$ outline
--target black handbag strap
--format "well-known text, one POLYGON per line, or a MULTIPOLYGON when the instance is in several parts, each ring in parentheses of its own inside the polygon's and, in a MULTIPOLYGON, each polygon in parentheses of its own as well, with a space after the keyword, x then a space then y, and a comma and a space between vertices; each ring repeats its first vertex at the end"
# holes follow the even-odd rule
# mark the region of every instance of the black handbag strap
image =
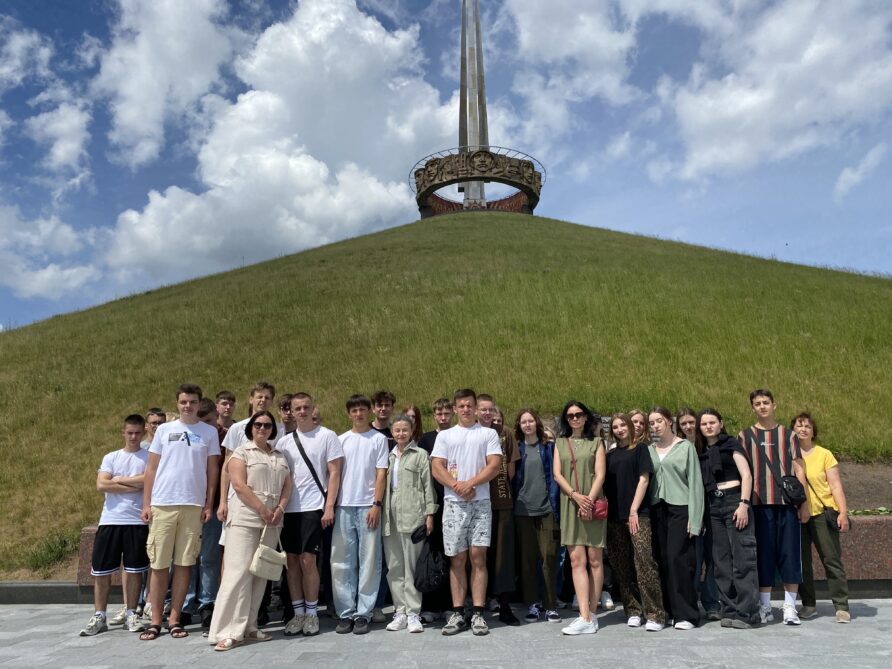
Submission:
POLYGON ((296 430, 291 434, 294 440, 300 453, 310 472, 314 481, 318 487, 324 498, 328 494, 323 487, 314 467, 310 461, 298 435, 298 431, 296 430))
POLYGON ((809 487, 814 494, 817 500, 821 505, 823 510, 826 511, 827 509, 833 507, 827 507, 823 502, 821 498, 806 476, 806 481, 809 487))

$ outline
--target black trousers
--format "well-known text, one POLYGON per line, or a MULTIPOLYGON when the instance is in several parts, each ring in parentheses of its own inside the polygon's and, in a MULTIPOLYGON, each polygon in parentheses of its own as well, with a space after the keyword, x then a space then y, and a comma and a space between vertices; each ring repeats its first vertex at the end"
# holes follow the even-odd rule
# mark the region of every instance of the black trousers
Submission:
POLYGON ((664 604, 668 617, 677 622, 686 620, 698 626, 700 617, 694 581, 696 565, 696 554, 694 538, 688 536, 688 515, 687 506, 671 505, 662 501, 650 507, 653 530, 655 558, 660 569, 664 604))
POLYGON ((719 498, 711 494, 707 495, 709 517, 711 528, 712 551, 715 577, 724 618, 735 618, 751 623, 757 616, 759 609, 758 577, 754 515, 750 507, 746 507, 750 519, 743 531, 736 528, 733 515, 740 502, 740 490, 736 489, 719 498))

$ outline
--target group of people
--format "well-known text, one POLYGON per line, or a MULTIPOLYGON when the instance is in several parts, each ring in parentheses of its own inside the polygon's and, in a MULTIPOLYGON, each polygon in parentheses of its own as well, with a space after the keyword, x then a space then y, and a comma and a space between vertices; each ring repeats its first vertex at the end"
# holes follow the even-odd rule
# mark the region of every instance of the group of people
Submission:
POLYGON ((339 436, 324 425, 311 395, 301 392, 281 396, 274 416, 275 387, 260 381, 250 390, 248 419, 234 422, 236 395, 222 390, 212 401, 194 384, 182 384, 176 391, 177 414, 168 416, 158 408, 124 418, 124 448, 104 456, 96 484, 106 497, 94 544, 95 612, 81 635, 94 635, 120 623, 146 641, 158 638, 169 601, 167 630, 172 638, 185 638, 192 616, 198 614, 216 651, 227 651, 249 640, 266 641, 272 636, 262 630, 272 583, 253 574, 250 566, 260 545, 286 553, 286 569, 278 590, 285 609, 285 636, 318 635, 320 598, 338 619, 336 633, 366 634, 389 595, 395 610, 386 630, 418 633, 441 612, 446 621, 441 633, 487 635, 486 604, 508 625, 520 624, 509 603, 519 593, 527 608, 524 620, 562 622, 557 593, 570 582, 578 615, 561 630, 566 635, 595 634, 608 560, 629 627, 692 629, 701 622, 700 606, 724 627, 741 629, 774 621, 769 595, 778 573, 784 586, 783 622, 792 625, 817 614, 810 553, 814 544, 823 562, 838 622, 850 622, 839 534, 848 530, 847 506, 835 457, 817 444, 817 425, 809 413, 798 414, 787 428, 776 421, 774 396, 763 388, 749 394, 757 422, 732 438, 716 409, 670 411, 663 407, 617 413, 606 422, 583 402, 570 399, 548 427, 534 408, 522 408, 509 428, 493 397, 465 388, 432 403, 436 430, 423 432, 421 410, 413 404, 395 412, 396 397, 387 390, 350 396, 345 405, 351 428, 339 436), (448 580, 440 589, 421 593, 416 586, 416 566, 425 547, 448 557, 448 580), (109 621, 106 613, 111 577, 123 565, 124 607, 109 621), (792 480, 805 489, 804 501, 790 494, 792 480))

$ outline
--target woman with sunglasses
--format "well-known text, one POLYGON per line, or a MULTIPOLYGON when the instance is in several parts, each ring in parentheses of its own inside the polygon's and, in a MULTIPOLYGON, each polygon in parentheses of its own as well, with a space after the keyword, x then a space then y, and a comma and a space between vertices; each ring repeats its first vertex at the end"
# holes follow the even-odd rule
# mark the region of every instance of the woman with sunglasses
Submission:
POLYGON ((254 554, 261 542, 266 546, 277 547, 285 508, 291 493, 291 477, 286 458, 281 452, 273 449, 270 443, 277 435, 276 420, 269 411, 262 410, 252 415, 245 428, 247 441, 236 448, 227 464, 230 481, 235 493, 231 501, 226 519, 227 541, 224 556, 224 575, 218 591, 209 633, 209 638, 217 651, 227 651, 241 644, 244 640, 267 641, 272 637, 258 629, 257 616, 267 581, 250 573, 249 568, 254 554))
POLYGON ((650 432, 654 440, 649 448, 654 471, 650 485, 651 518, 653 526, 657 560, 661 571, 664 604, 668 617, 674 619, 675 629, 688 630, 697 626, 700 618, 694 581, 696 558, 694 538, 701 533, 705 501, 700 465, 694 445, 686 439, 677 436, 672 432, 673 417, 667 408, 656 406, 647 414, 650 432))
POLYGON ((598 520, 593 518, 595 503, 601 496, 606 473, 606 457, 603 441, 597 436, 600 429, 600 418, 582 402, 570 401, 565 406, 560 416, 554 456, 554 479, 562 493, 560 507, 561 543, 567 547, 571 562, 572 577, 579 606, 579 617, 561 630, 566 635, 592 634, 599 630, 595 614, 603 585, 603 572, 602 555, 606 537, 606 519, 598 520))

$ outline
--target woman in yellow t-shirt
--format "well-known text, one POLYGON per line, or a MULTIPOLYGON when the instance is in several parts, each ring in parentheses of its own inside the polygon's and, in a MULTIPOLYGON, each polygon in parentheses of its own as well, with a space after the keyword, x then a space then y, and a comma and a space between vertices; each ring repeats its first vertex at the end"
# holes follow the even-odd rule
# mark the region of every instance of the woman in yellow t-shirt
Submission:
POLYGON ((803 581, 798 590, 802 599, 800 618, 807 619, 816 616, 816 599, 812 563, 812 543, 816 548, 826 573, 829 592, 836 611, 836 620, 840 623, 848 623, 852 620, 849 612, 847 579, 841 558, 840 533, 849 531, 846 499, 840 478, 838 462, 830 451, 816 444, 818 431, 816 423, 809 413, 803 411, 791 421, 791 428, 798 436, 808 484, 806 490, 810 515, 809 521, 802 526, 802 555, 803 581), (825 509, 833 509, 837 514, 835 522, 825 514, 825 509))

